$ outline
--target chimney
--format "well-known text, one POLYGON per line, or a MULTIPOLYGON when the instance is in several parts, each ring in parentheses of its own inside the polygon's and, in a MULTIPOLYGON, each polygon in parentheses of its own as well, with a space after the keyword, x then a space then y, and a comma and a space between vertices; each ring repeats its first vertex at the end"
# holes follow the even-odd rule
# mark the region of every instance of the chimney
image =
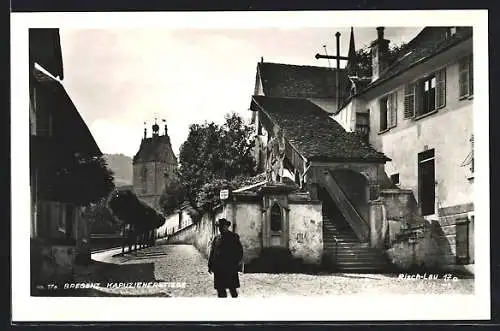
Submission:
POLYGON ((144 138, 142 139, 146 139, 147 137, 147 133, 146 122, 144 122, 144 138))
POLYGON ((371 80, 372 82, 378 79, 383 71, 387 68, 388 62, 388 50, 389 40, 384 39, 384 27, 377 27, 377 39, 371 43, 370 48, 371 46, 372 70, 372 76, 371 80))

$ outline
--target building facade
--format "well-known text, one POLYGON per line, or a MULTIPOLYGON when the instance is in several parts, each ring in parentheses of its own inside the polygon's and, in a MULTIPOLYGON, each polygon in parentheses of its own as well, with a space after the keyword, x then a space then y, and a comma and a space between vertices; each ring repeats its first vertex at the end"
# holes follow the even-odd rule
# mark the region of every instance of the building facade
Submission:
POLYGON ((385 165, 385 171, 395 187, 411 190, 417 203, 419 215, 429 222, 438 222, 441 228, 443 241, 447 243, 456 264, 471 264, 474 260, 473 240, 474 218, 473 187, 474 182, 473 129, 473 68, 472 27, 426 27, 406 45, 393 63, 384 63, 387 40, 383 36, 383 28, 378 28, 380 37, 372 43, 372 67, 386 68, 374 75, 367 88, 352 96, 347 104, 333 116, 347 131, 356 131, 368 126, 368 142, 391 159, 385 165))
MULTIPOLYGON (((213 223, 224 212, 233 223, 233 229, 243 240, 245 262, 252 264, 270 257, 271 265, 277 265, 289 256, 340 271, 390 271, 392 267, 403 268, 443 269, 473 263, 473 128, 472 30, 467 28, 427 27, 394 57, 387 56, 390 42, 384 38, 384 27, 378 27, 376 40, 371 44, 372 77, 356 76, 356 63, 350 62, 345 70, 335 71, 329 68, 298 66, 260 62, 257 66, 256 82, 250 108, 255 129, 255 154, 259 170, 266 172, 266 181, 253 187, 232 192, 225 207, 202 216, 201 222, 187 227, 173 236, 172 240, 193 243, 205 254, 216 231, 213 223), (345 84, 340 96, 335 85, 337 79, 345 84)), ((355 54, 352 32, 349 55, 355 54)))
POLYGON ((155 123, 152 127, 152 136, 148 138, 146 128, 144 134, 139 150, 133 159, 133 189, 138 198, 159 211, 159 201, 162 193, 166 186, 174 177, 177 166, 177 159, 173 151, 167 129, 165 124, 163 136, 159 134, 159 126, 155 123))
POLYGON ((31 215, 30 233, 31 241, 31 273, 32 285, 36 287, 51 282, 72 279, 72 271, 79 258, 84 261, 90 260, 89 235, 89 226, 81 215, 81 207, 73 201, 73 194, 78 188, 64 185, 61 181, 69 180, 56 176, 64 166, 71 168, 78 156, 91 157, 98 157, 102 154, 84 121, 61 83, 63 76, 62 56, 58 29, 29 29, 29 71, 30 169, 31 215))

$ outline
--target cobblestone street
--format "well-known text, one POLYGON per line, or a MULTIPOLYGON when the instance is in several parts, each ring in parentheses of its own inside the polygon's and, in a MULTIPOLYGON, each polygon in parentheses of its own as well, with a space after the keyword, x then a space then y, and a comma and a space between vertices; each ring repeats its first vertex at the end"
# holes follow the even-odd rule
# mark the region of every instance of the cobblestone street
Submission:
MULTIPOLYGON (((121 250, 114 250, 96 253, 92 255, 95 264, 102 266, 89 272, 84 276, 80 276, 77 281, 86 282, 101 282, 92 295, 119 296, 211 297, 216 295, 213 286, 213 276, 208 273, 206 259, 192 245, 158 245, 121 256, 114 256, 121 250), (150 286, 132 286, 131 282, 150 282, 150 286), (127 286, 117 287, 120 282, 127 286), (154 282, 158 286, 151 286, 154 282)), ((297 295, 301 296, 324 295, 363 294, 474 294, 474 279, 463 279, 456 275, 456 280, 445 280, 441 274, 439 279, 402 279, 396 274, 389 275, 375 274, 348 274, 344 273, 316 275, 304 274, 240 274, 241 287, 239 291, 242 297, 270 297, 278 295, 297 295)))

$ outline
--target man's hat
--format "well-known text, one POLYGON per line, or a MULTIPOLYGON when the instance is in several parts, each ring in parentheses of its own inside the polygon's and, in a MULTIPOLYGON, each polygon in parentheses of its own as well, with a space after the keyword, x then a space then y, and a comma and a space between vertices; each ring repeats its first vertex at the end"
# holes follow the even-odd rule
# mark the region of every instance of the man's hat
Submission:
POLYGON ((217 226, 229 225, 227 226, 231 225, 231 222, 224 218, 220 218, 216 223, 217 226))

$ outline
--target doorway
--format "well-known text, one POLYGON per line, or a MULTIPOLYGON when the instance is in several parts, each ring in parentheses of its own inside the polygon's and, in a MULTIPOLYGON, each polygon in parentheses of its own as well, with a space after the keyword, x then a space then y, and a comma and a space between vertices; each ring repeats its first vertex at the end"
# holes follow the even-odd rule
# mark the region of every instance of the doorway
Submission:
POLYGON ((284 246, 283 237, 283 217, 281 208, 278 203, 274 203, 271 208, 270 215, 270 245, 273 247, 280 247, 284 246))
POLYGON ((431 215, 435 213, 435 158, 434 149, 430 149, 425 151, 418 154, 418 190, 419 202, 422 216, 431 215))

